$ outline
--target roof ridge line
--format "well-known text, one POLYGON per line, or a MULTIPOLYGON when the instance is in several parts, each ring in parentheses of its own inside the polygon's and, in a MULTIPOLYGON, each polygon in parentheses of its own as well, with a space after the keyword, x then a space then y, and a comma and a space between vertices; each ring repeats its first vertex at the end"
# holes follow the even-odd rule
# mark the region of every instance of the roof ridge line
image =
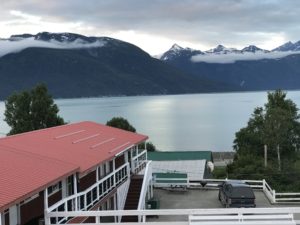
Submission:
POLYGON ((56 126, 45 128, 43 128, 35 130, 30 131, 26 131, 22 133, 10 135, 8 136, 0 137, 0 143, 2 139, 10 138, 18 136, 22 136, 26 134, 31 133, 42 132, 50 130, 57 129, 61 127, 69 126, 77 124, 85 123, 87 122, 92 123, 96 123, 92 121, 82 121, 80 122, 69 123, 65 124, 56 126))

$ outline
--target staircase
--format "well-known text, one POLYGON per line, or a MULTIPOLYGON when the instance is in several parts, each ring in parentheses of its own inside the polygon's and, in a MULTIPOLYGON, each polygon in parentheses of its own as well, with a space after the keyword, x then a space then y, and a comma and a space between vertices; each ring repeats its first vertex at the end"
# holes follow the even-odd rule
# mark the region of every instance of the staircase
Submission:
MULTIPOLYGON (((143 181, 143 176, 137 175, 136 175, 131 178, 131 180, 130 185, 127 196, 124 208, 124 210, 137 210, 141 190, 143 181)), ((138 222, 138 217, 136 216, 123 216, 122 218, 122 222, 138 222)))

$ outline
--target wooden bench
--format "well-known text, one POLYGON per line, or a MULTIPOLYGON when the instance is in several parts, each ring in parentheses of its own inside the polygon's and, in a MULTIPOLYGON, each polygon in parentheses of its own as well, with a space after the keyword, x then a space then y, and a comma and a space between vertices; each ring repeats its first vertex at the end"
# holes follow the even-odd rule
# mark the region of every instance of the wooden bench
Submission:
POLYGON ((219 224, 230 225, 240 224, 249 225, 296 225, 296 222, 294 221, 293 214, 268 214, 236 215, 232 215, 228 214, 230 215, 190 215, 189 218, 189 225, 221 225, 219 224))

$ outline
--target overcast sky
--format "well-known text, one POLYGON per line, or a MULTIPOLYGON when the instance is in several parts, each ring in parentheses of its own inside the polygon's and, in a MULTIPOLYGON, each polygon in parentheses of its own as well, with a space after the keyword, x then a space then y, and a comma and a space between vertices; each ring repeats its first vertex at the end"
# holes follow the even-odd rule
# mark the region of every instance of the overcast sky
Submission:
POLYGON ((153 55, 165 52, 174 42, 184 47, 189 47, 204 50, 214 47, 219 43, 229 47, 241 48, 250 44, 254 44, 261 48, 272 49, 290 40, 294 42, 300 40, 300 1, 296 0, 1 0, 0 13, 0 37, 5 38, 13 34, 28 33, 37 33, 42 31, 57 32, 72 32, 90 36, 109 36, 133 43, 153 55))

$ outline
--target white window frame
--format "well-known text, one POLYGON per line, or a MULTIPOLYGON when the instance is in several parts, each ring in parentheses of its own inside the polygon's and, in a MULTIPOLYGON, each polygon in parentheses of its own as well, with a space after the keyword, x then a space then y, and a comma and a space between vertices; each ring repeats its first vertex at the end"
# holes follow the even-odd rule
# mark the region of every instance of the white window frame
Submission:
POLYGON ((61 182, 59 182, 55 184, 50 186, 46 189, 48 189, 48 198, 49 197, 54 194, 58 192, 62 189, 62 185, 61 182), (51 188, 51 192, 49 189, 49 188, 51 188))

